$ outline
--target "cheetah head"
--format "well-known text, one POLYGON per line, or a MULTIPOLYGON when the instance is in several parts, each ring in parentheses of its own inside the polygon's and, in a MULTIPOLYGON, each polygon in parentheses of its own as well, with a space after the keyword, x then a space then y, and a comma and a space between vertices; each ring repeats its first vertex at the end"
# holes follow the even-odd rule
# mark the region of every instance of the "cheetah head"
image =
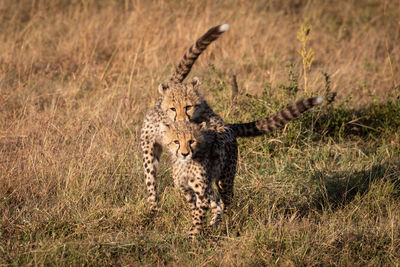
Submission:
POLYGON ((175 122, 171 122, 170 124, 161 124, 161 130, 163 138, 163 142, 173 157, 179 160, 184 161, 189 161, 195 155, 202 145, 204 141, 204 137, 201 130, 203 126, 201 123, 200 125, 183 121, 179 121, 175 122))
POLYGON ((159 92, 162 97, 161 107, 162 109, 172 121, 194 121, 198 120, 201 116, 203 111, 206 104, 204 100, 200 94, 197 90, 200 84, 199 78, 194 78, 192 82, 188 83, 172 83, 168 85, 160 84, 159 88, 159 92))

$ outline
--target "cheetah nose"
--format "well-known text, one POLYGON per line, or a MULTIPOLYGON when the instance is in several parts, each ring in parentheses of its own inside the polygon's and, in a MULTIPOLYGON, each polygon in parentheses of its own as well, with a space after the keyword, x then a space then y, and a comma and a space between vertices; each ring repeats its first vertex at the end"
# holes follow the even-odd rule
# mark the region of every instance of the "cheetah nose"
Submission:
POLYGON ((188 156, 189 154, 189 152, 185 153, 181 153, 181 154, 184 158, 188 156))

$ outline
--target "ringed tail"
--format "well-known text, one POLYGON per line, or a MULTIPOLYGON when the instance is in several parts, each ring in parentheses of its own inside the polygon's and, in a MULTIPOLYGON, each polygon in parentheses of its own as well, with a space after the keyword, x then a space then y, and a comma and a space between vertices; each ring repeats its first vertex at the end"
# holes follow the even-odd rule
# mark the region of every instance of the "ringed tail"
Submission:
POLYGON ((232 124, 228 124, 228 127, 232 129, 237 137, 250 137, 263 135, 267 133, 271 132, 281 127, 289 122, 294 119, 298 117, 304 112, 313 107, 322 103, 324 99, 320 96, 317 97, 309 98, 301 100, 291 105, 272 115, 267 117, 260 120, 255 121, 246 123, 232 124))
POLYGON ((221 24, 223 25, 216 26, 210 29, 202 36, 188 49, 179 63, 178 67, 176 69, 175 73, 170 77, 170 82, 177 83, 181 83, 186 77, 190 72, 193 65, 202 52, 207 48, 209 44, 219 38, 223 33, 229 29, 229 24, 221 24))

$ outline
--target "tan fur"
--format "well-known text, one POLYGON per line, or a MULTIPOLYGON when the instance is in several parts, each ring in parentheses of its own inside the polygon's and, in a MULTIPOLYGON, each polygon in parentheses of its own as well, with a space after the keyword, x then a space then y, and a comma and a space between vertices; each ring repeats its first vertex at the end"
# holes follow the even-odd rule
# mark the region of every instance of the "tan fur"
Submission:
POLYGON ((161 93, 162 97, 160 104, 161 108, 168 116, 171 120, 175 121, 184 120, 195 115, 194 113, 197 109, 199 105, 203 102, 203 98, 197 93, 192 92, 197 92, 197 88, 199 85, 198 79, 195 78, 191 83, 181 83, 168 85, 160 86, 159 91, 161 93))

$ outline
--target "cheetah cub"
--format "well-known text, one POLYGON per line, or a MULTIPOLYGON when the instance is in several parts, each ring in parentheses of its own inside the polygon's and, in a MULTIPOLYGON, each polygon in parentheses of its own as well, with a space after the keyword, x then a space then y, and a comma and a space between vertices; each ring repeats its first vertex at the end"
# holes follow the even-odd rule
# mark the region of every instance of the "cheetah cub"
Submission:
POLYGON ((216 133, 212 131, 202 130, 203 125, 196 124, 183 121, 167 124, 161 124, 161 131, 163 138, 163 143, 170 153, 172 161, 172 169, 175 186, 180 190, 190 207, 193 221, 191 228, 189 232, 189 237, 192 238, 201 232, 205 214, 210 207, 213 216, 209 225, 216 226, 222 219, 222 212, 221 202, 218 196, 214 192, 212 186, 222 175, 223 165, 226 161, 226 155, 223 147, 219 147, 218 137, 216 133))

